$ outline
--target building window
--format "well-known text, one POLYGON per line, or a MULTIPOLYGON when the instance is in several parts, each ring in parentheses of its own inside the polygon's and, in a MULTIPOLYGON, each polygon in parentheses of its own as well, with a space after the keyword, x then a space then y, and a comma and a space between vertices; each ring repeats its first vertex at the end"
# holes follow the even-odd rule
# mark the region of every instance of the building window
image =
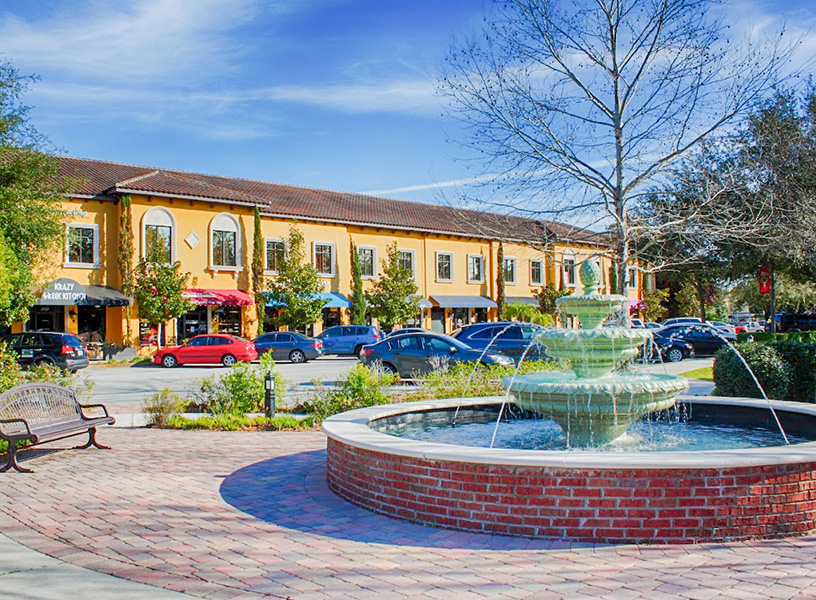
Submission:
POLYGON ((159 207, 154 207, 147 211, 143 217, 142 234, 142 256, 148 261, 165 263, 174 261, 174 242, 175 222, 171 213, 166 209, 159 207))
POLYGON ((565 255, 563 259, 563 268, 562 283, 567 286, 574 286, 576 281, 575 276, 575 260, 574 256, 569 256, 565 255))
POLYGON ((468 255, 468 283, 480 283, 484 282, 484 257, 481 255, 468 255))
POLYGON ((531 285, 543 285, 543 260, 530 260, 530 281, 531 285))
POLYGON ((634 267, 627 267, 627 280, 626 284, 628 288, 633 288, 631 289, 637 288, 637 269, 634 267))
POLYGON ((326 243, 319 243, 315 242, 313 248, 314 256, 313 258, 315 267, 319 275, 324 276, 334 276, 334 244, 326 243))
POLYGON ((226 268, 232 270, 240 266, 239 259, 240 255, 239 226, 236 220, 229 214, 222 213, 214 218, 211 223, 211 265, 214 270, 226 268))
POLYGON ((266 249, 266 263, 265 270, 271 274, 275 274, 279 272, 284 257, 285 249, 285 244, 283 240, 279 239, 268 239, 265 241, 266 249))
POLYGON ((517 279, 516 262, 516 258, 504 258, 503 266, 504 268, 504 279, 505 283, 510 284, 516 284, 517 279))
POLYGON ((410 271, 412 278, 415 278, 415 252, 412 250, 398 250, 398 257, 399 263, 402 268, 410 271))
POLYGON ((69 224, 67 232, 66 251, 66 266, 78 265, 87 266, 98 266, 98 243, 97 238, 98 230, 98 226, 91 224, 87 225, 77 224, 69 224))
POLYGON ((376 249, 372 247, 358 247, 357 249, 361 273, 364 278, 374 278, 376 275, 376 249))
POLYGON ((446 252, 436 252, 436 259, 437 266, 436 273, 436 281, 453 281, 453 254, 446 252))

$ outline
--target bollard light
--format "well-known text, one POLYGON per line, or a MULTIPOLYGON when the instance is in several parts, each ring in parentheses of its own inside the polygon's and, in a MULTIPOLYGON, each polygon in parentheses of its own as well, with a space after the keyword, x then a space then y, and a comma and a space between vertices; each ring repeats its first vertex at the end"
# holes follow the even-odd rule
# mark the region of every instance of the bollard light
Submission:
POLYGON ((271 371, 265 375, 265 410, 268 417, 273 418, 276 412, 275 397, 275 379, 274 379, 271 371))

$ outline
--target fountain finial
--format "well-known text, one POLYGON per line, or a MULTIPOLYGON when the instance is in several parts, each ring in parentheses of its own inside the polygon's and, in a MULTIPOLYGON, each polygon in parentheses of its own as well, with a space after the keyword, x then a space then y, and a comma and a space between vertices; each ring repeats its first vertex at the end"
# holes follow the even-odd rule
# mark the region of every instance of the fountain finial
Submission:
POLYGON ((583 262, 579 270, 579 275, 584 288, 584 295, 593 294, 597 294, 599 290, 599 284, 601 280, 601 269, 599 261, 597 257, 593 256, 583 262))

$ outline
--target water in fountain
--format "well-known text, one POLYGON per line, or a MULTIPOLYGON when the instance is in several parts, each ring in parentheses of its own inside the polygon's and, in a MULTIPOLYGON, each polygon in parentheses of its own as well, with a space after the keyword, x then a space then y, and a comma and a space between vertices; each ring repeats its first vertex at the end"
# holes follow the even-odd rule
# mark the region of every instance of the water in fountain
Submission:
POLYGON ((677 394, 687 389, 687 381, 683 378, 666 375, 621 373, 612 372, 618 365, 636 356, 640 348, 651 336, 650 330, 601 326, 609 315, 628 306, 628 297, 597 293, 601 270, 597 258, 590 258, 581 265, 580 275, 584 290, 583 295, 558 298, 558 309, 566 315, 578 317, 580 329, 558 329, 544 332, 538 337, 551 357, 571 361, 572 373, 541 373, 505 379, 502 384, 507 388, 519 407, 550 418, 561 426, 569 447, 583 447, 607 444, 623 436, 630 425, 648 414, 673 407, 677 394))

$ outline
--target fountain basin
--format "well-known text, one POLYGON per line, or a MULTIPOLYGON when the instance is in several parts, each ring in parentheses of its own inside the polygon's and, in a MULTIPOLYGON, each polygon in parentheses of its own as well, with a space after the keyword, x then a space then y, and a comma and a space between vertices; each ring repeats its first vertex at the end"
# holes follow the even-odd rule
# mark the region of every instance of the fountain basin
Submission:
MULTIPOLYGON (((343 413, 324 420, 323 429, 328 437, 328 483, 335 492, 356 504, 392 517, 428 525, 452 529, 538 538, 554 538, 593 542, 684 543, 802 535, 816 531, 816 442, 754 449, 657 453, 604 453, 588 451, 542 451, 477 448, 400 439, 374 430, 370 425, 384 419, 416 419, 429 412, 456 408, 460 399, 372 407, 343 413)), ((706 397, 680 397, 696 411, 718 409, 763 420, 769 411, 763 400, 706 397)), ((785 427, 816 431, 816 406, 773 401, 785 427)), ((464 400, 465 408, 484 408, 501 403, 501 397, 464 400)))
POLYGON ((580 377, 598 377, 609 373, 621 363, 635 357, 638 353, 638 348, 653 336, 648 329, 632 329, 609 327, 593 329, 557 329, 545 331, 537 336, 537 340, 546 347, 548 354, 555 358, 570 361, 571 369, 580 377))
POLYGON ((677 394, 686 390, 688 386, 687 379, 659 374, 612 373, 598 378, 582 378, 571 372, 542 373, 506 378, 502 383, 502 387, 509 388, 517 406, 544 416, 548 416, 558 423, 566 433, 569 446, 595 446, 608 443, 622 436, 630 425, 647 414, 666 409, 674 405, 677 394))

